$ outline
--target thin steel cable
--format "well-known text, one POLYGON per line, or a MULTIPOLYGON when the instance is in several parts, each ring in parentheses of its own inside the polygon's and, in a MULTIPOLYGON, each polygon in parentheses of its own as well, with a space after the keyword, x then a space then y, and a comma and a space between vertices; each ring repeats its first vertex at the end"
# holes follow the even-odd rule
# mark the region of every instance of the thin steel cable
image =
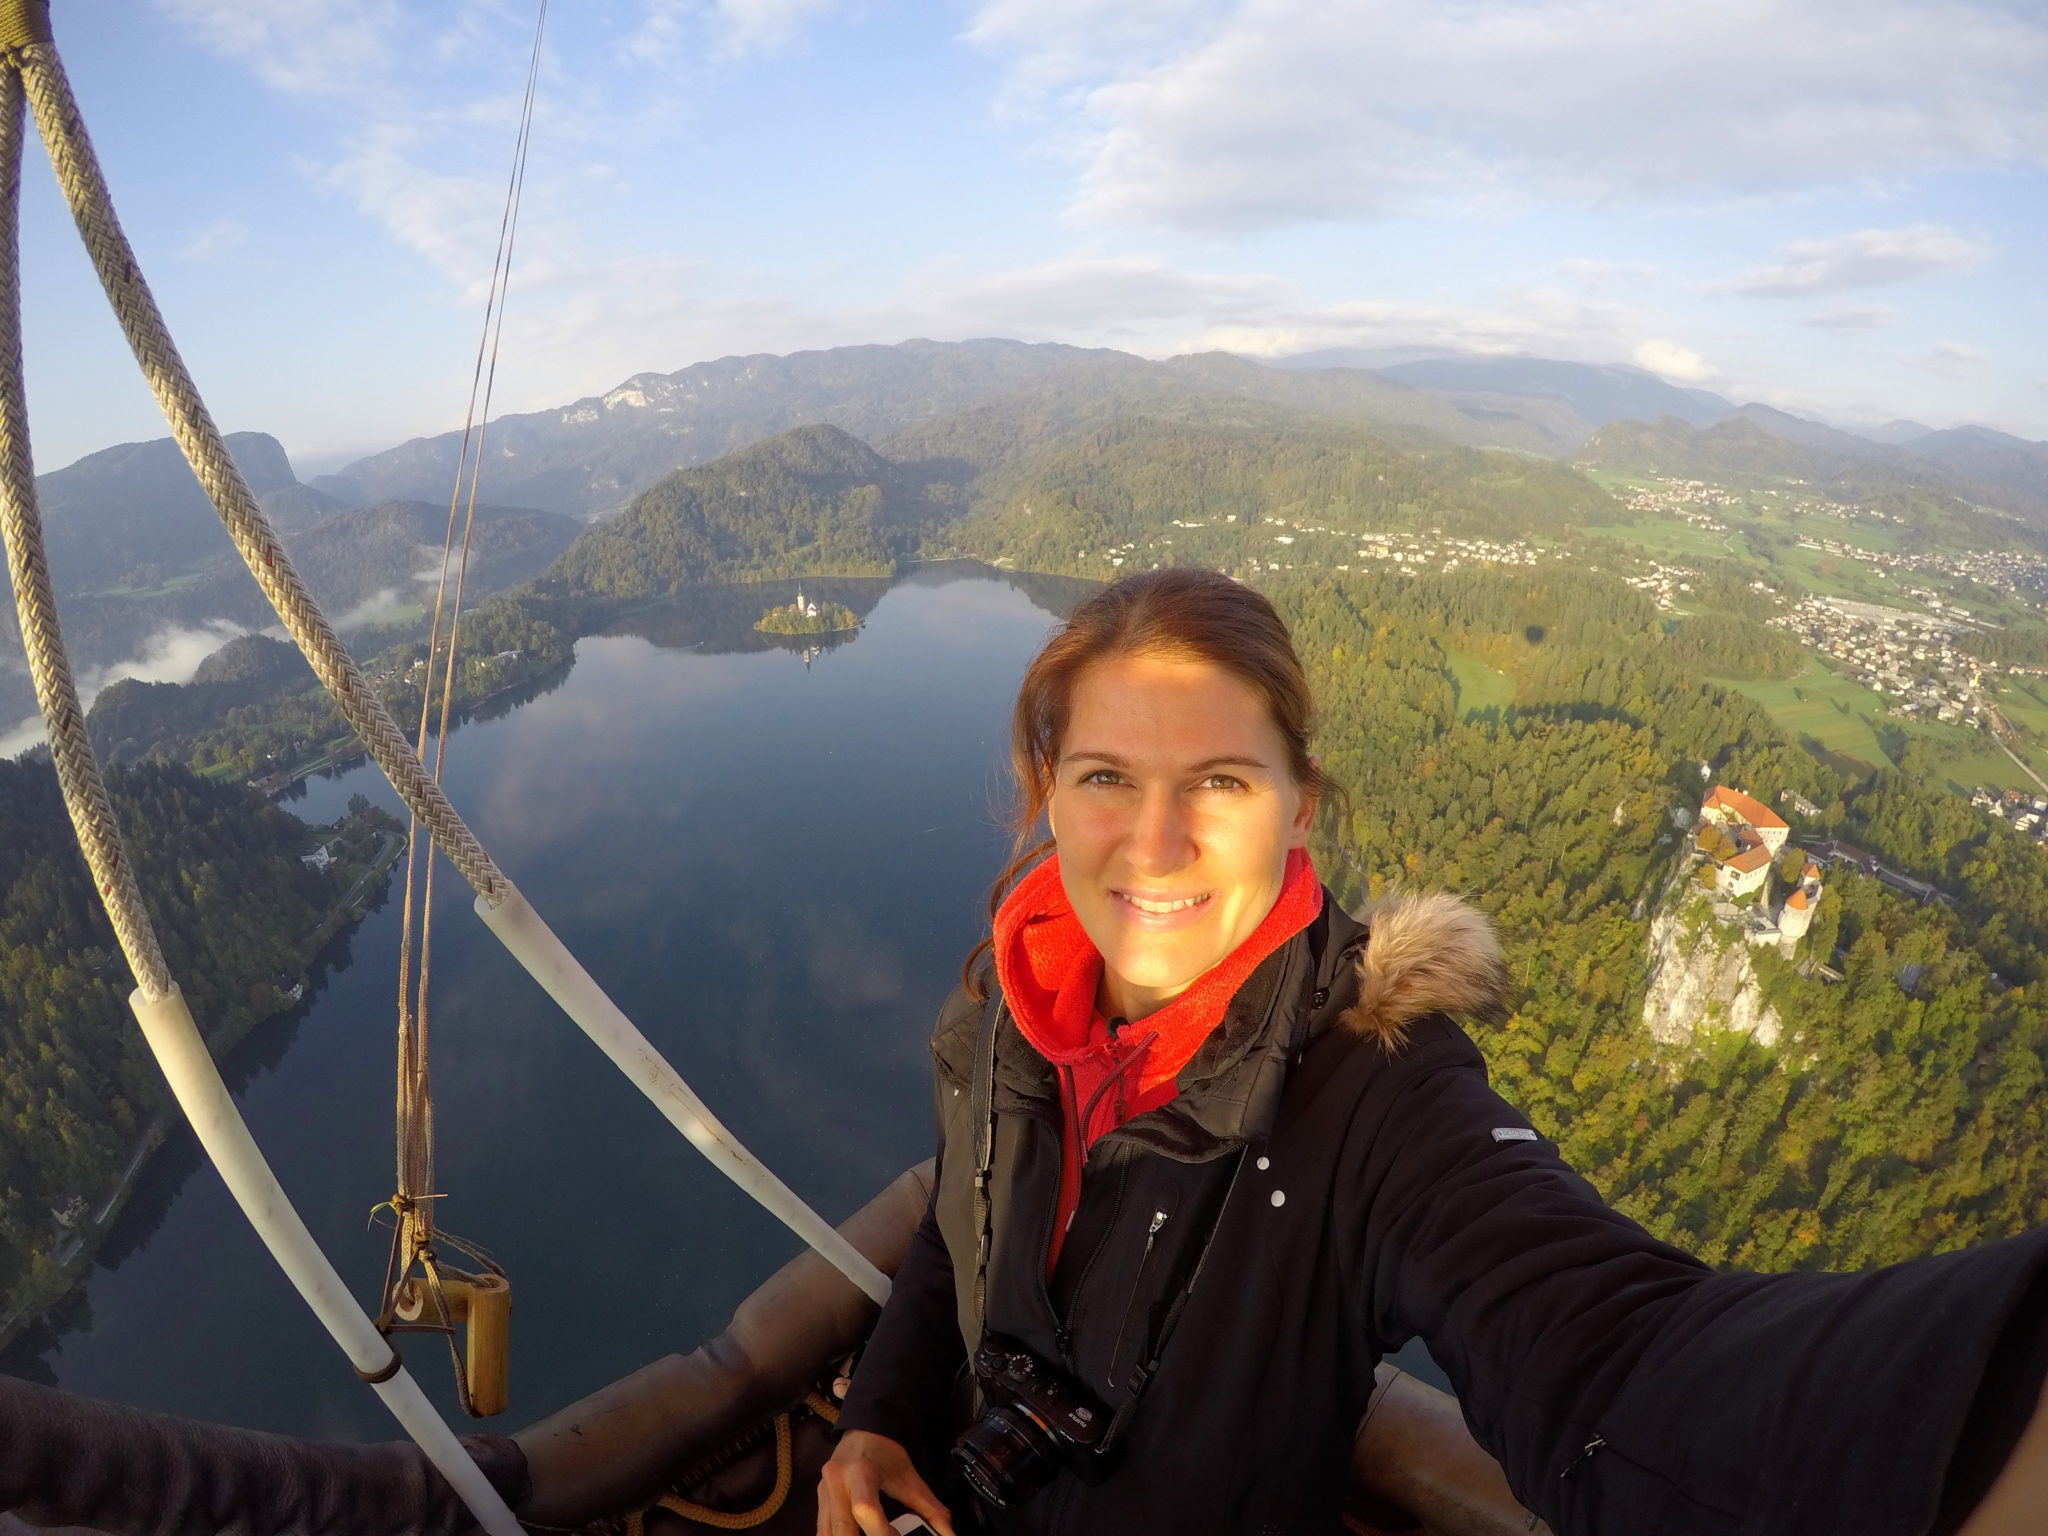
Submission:
MULTIPOLYGON (((423 682, 416 752, 425 756, 437 653, 465 472, 470 480, 453 599, 448 611, 447 641, 432 773, 436 785, 442 781, 449 733, 462 612, 484 450, 520 210, 547 13, 547 0, 540 0, 494 260, 450 504, 423 682), (475 452, 469 451, 474 426, 475 452)), ((423 1255, 434 1235, 433 1211, 427 1200, 434 1183, 434 1139, 429 1046, 429 1006, 434 860, 427 856, 418 911, 417 981, 412 980, 416 818, 409 827, 400 963, 397 1127, 398 1153, 398 1209, 407 1253, 423 1255)))
POLYGON ((152 1003, 168 998, 174 986, 110 805, 64 646, 48 570, 37 500, 24 392, 19 270, 18 207, 25 123, 23 82, 10 60, 0 60, 0 526, 27 659, 64 800, 94 881, 139 988, 152 1003))
POLYGON ((503 877, 431 777, 337 637, 297 572, 229 453, 170 336, 113 210, 104 179, 59 59, 49 45, 29 45, 17 55, 26 95, 65 198, 131 348, 184 456, 223 518, 232 540, 284 625, 394 788, 469 884, 491 905, 502 899, 503 877))

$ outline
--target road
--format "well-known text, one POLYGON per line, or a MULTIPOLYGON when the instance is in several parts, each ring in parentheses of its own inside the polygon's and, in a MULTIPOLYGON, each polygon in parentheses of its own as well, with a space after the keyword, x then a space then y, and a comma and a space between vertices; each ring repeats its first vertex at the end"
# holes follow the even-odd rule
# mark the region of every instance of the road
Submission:
POLYGON ((395 832, 387 831, 380 834, 380 847, 370 866, 354 883, 349 890, 329 913, 326 920, 331 922, 346 909, 351 909, 373 879, 380 877, 395 859, 403 844, 403 838, 395 832))
POLYGON ((2012 750, 2002 739, 1997 742, 2001 750, 2046 793, 2048 793, 2048 780, 2045 780, 2012 750))

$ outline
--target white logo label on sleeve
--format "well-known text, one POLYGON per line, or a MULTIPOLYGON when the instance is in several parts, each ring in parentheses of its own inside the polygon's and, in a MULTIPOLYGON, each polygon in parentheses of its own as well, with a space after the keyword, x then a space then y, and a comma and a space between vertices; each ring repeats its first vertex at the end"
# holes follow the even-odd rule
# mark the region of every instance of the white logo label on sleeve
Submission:
POLYGON ((1531 1128, 1521 1127, 1496 1127, 1491 1133, 1493 1139, 1498 1143, 1535 1141, 1539 1139, 1537 1132, 1531 1128))

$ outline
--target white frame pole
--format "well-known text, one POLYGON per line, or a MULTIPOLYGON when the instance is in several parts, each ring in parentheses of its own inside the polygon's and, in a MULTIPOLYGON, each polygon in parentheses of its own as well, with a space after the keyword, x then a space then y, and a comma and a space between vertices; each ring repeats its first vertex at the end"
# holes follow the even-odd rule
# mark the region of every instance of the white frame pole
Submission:
POLYGON ((305 1302, 401 1425, 491 1536, 522 1536, 523 1527, 356 1301, 295 1210, 236 1107, 177 987, 165 997, 150 1000, 139 987, 128 999, 146 1039, 198 1139, 249 1222, 305 1302))
POLYGON ((726 1129, 663 1056, 602 989, 516 888, 501 877, 496 905, 479 896, 474 907, 480 918, 511 954, 658 1110, 719 1169, 880 1305, 887 1301, 891 1281, 838 1231, 814 1211, 726 1129))

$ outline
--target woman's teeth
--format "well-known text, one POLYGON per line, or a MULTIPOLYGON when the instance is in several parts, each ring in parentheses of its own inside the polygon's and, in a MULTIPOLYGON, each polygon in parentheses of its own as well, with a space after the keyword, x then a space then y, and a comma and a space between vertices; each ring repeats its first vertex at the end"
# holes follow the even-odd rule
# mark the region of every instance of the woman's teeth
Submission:
POLYGON ((1149 914, 1163 915, 1187 909, 1207 900, 1207 895, 1168 901, 1151 901, 1119 891, 1114 893, 1120 899, 1149 914))

